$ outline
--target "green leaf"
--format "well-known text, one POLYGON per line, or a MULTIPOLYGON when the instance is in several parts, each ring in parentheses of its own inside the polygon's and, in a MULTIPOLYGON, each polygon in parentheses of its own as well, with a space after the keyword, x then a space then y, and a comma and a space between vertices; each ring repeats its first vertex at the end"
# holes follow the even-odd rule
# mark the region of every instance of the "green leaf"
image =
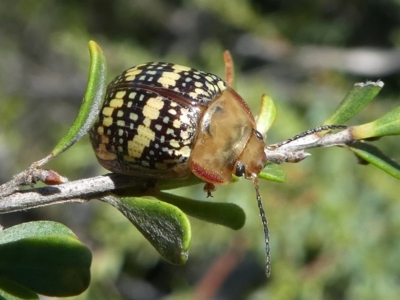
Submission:
POLYGON ((385 84, 381 81, 374 82, 368 81, 365 83, 356 83, 341 102, 338 108, 322 125, 343 124, 349 120, 366 106, 379 92, 385 84))
POLYGON ((39 296, 31 291, 21 286, 14 283, 3 278, 0 278, 0 300, 6 299, 7 300, 39 300, 39 296))
POLYGON ((263 95, 262 97, 260 109, 256 122, 257 126, 257 130, 265 136, 270 127, 272 126, 275 121, 277 114, 277 110, 272 98, 266 95, 263 95))
POLYGON ((186 215, 177 207, 167 203, 158 200, 145 198, 131 197, 120 198, 112 197, 112 202, 108 199, 104 199, 123 213, 166 260, 173 264, 182 265, 186 263, 188 256, 188 250, 190 245, 191 235, 191 229, 189 221, 186 215))
POLYGON ((107 65, 106 59, 102 50, 98 44, 93 41, 89 41, 89 49, 91 57, 91 61, 88 81, 84 98, 77 116, 68 132, 61 140, 52 151, 54 157, 67 149, 85 135, 92 126, 95 120, 98 115, 102 105, 106 87, 107 65))
POLYGON ((357 142, 350 145, 349 147, 357 156, 363 160, 363 162, 367 162, 377 167, 395 178, 400 179, 400 165, 396 162, 384 154, 376 147, 366 143, 362 142, 357 142))
POLYGON ((225 226, 235 230, 242 228, 245 222, 245 214, 242 208, 235 204, 231 203, 226 203, 194 200, 187 198, 161 192, 161 193, 155 196, 156 197, 161 200, 167 202, 180 208, 182 211, 191 216, 205 221, 225 226))
POLYGON ((61 224, 53 222, 40 221, 21 224, 5 230, 0 233, 0 276, 8 280, 25 287, 37 293, 53 296, 70 296, 79 294, 87 288, 90 282, 91 251, 77 239, 75 235, 67 228, 61 224))
MULTIPOLYGON (((199 184, 204 184, 205 182, 193 174, 191 174, 191 176, 187 178, 183 179, 175 180, 177 179, 162 179, 158 180, 156 185, 159 190, 167 190, 180 188, 194 185, 199 184)), ((237 181, 241 178, 234 175, 232 175, 232 182, 236 182, 237 181)))
POLYGON ((0 245, 2 244, 20 240, 26 238, 52 235, 54 234, 65 235, 75 237, 74 233, 67 227, 62 224, 54 222, 46 221, 40 221, 36 222, 30 222, 21 224, 4 230, 0 232, 0 245))
POLYGON ((89 131, 98 115, 102 105, 105 93, 106 86, 107 66, 106 59, 102 50, 98 44, 93 41, 89 41, 89 48, 91 59, 88 81, 85 94, 80 108, 78 114, 68 132, 58 143, 48 156, 34 164, 36 166, 41 166, 47 163, 53 158, 66 150, 79 140, 89 131))
POLYGON ((161 179, 157 181, 157 187, 161 190, 167 190, 185 187, 202 183, 205 183, 201 179, 196 176, 192 174, 191 176, 185 179, 180 180, 172 179, 161 179))
POLYGON ((355 126, 351 129, 352 136, 356 139, 364 139, 374 137, 379 137, 391 135, 400 135, 400 105, 394 109, 375 121, 366 124, 355 126))
POLYGON ((282 183, 286 181, 286 174, 278 165, 272 164, 267 164, 267 165, 258 175, 259 178, 266 180, 268 180, 282 183))

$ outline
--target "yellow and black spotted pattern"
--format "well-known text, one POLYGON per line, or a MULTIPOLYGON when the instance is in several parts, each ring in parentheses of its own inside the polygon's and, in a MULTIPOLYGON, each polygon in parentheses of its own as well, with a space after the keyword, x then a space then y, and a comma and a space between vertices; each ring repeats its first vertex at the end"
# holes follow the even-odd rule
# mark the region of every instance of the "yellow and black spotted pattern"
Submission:
POLYGON ((227 87, 225 82, 218 76, 175 64, 158 62, 153 62, 136 66, 127 70, 113 80, 108 86, 105 100, 97 121, 90 132, 91 142, 100 163, 109 170, 115 173, 163 178, 168 178, 172 176, 185 177, 190 174, 188 163, 201 118, 208 105, 217 98, 227 87))

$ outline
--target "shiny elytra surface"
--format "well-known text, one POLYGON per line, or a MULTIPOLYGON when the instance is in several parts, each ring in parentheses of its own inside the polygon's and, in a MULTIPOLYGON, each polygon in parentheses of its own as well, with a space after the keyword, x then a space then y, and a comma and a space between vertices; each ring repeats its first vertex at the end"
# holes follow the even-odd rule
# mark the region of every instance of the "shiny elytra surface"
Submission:
POLYGON ((146 176, 159 178, 186 177, 191 173, 188 164, 192 149, 197 136, 199 123, 206 109, 221 93, 227 89, 225 82, 215 75, 171 63, 153 62, 136 66, 127 70, 113 80, 108 86, 105 100, 97 120, 90 132, 90 138, 98 160, 105 168, 115 173, 146 176))

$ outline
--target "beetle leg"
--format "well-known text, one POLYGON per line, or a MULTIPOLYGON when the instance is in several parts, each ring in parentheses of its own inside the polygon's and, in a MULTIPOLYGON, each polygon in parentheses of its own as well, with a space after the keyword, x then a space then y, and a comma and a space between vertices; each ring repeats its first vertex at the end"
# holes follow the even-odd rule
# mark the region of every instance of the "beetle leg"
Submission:
POLYGON ((207 198, 209 197, 213 197, 212 194, 212 192, 216 190, 215 184, 206 182, 203 189, 206 193, 207 191, 207 198))

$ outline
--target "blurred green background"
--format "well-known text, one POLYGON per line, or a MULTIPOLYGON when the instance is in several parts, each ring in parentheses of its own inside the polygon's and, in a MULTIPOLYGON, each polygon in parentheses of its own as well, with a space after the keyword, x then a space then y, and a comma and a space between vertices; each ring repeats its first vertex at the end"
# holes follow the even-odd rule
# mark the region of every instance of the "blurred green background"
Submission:
MULTIPOLYGON (((217 0, 57 1, 27 0, 23 1, 3 1, 0 5, 0 182, 6 181, 35 161, 45 156, 65 133, 77 113, 85 88, 89 64, 87 43, 91 38, 101 45, 108 59, 110 80, 128 67, 144 62, 161 60, 182 64, 224 76, 222 53, 225 48, 231 50, 236 66, 237 90, 256 113, 262 93, 272 96, 278 107, 278 118, 268 135, 268 143, 277 142, 320 124, 327 118, 355 82, 381 79, 386 83, 383 91, 350 125, 372 121, 400 103, 400 4, 398 0, 374 1, 309 1, 217 0)), ((115 209, 97 201, 86 204, 62 205, 0 216, 0 224, 7 227, 29 220, 45 219, 59 221, 70 227, 93 250, 92 282, 89 290, 74 299, 394 299, 400 294, 400 183, 372 166, 360 166, 348 150, 334 148, 312 150, 312 157, 299 164, 283 166, 289 176, 286 183, 261 182, 261 191, 271 233, 272 276, 268 281, 264 274, 264 241, 253 185, 245 180, 217 189, 213 200, 234 202, 245 209, 247 221, 243 229, 236 231, 192 219, 193 236, 189 262, 183 267, 168 265, 129 222, 115 209)), ((107 173, 97 164, 87 137, 48 165, 71 180, 107 173)), ((399 159, 400 137, 381 139, 376 145, 394 158, 399 159)), ((206 199, 201 186, 173 191, 178 194, 198 199, 206 199)))

